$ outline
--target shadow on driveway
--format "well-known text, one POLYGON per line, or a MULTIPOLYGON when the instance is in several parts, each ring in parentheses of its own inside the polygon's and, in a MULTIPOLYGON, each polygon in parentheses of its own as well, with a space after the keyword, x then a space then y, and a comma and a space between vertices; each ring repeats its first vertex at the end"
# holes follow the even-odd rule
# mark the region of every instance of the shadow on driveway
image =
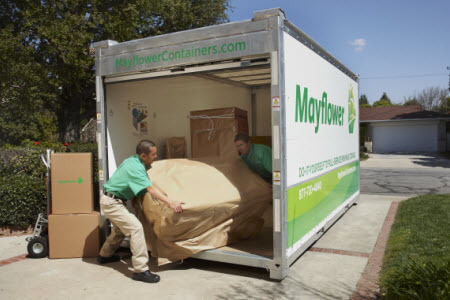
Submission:
POLYGON ((450 154, 422 154, 421 157, 413 158, 411 161, 415 164, 422 166, 429 167, 435 167, 450 168, 450 159, 447 157, 450 157, 450 154))

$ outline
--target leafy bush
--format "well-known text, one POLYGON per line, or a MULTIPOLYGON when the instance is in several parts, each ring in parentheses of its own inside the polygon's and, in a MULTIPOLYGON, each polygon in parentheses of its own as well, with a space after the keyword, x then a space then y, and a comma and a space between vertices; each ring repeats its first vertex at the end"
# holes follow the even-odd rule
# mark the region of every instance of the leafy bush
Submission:
POLYGON ((0 177, 0 226, 21 226, 26 227, 31 224, 34 224, 39 213, 44 213, 46 210, 46 182, 45 178, 37 178, 32 176, 21 175, 17 176, 0 177))
POLYGON ((53 140, 43 141, 32 141, 28 139, 25 139, 19 146, 24 147, 30 149, 42 150, 45 151, 45 149, 51 149, 55 151, 56 152, 63 152, 64 150, 64 144, 58 141, 53 140))
POLYGON ((93 156, 97 156, 97 152, 98 148, 97 143, 89 143, 80 142, 76 143, 70 143, 69 147, 72 152, 91 152, 95 155, 93 156))
POLYGON ((395 270, 390 276, 390 279, 385 284, 381 286, 382 295, 382 299, 415 299, 419 300, 426 299, 450 299, 450 260, 448 259, 439 264, 438 264, 431 261, 419 262, 411 260, 400 268, 395 270))
MULTIPOLYGON (((63 152, 63 144, 54 142, 43 142, 42 145, 37 146, 28 140, 24 142, 25 146, 6 146, 0 149, 0 176, 12 175, 27 175, 41 178, 45 177, 46 172, 46 168, 40 157, 42 154, 46 155, 46 149, 49 148, 57 152, 63 152)), ((95 171, 94 173, 95 181, 98 182, 98 164, 97 143, 74 143, 69 145, 69 151, 74 152, 89 152, 93 153, 94 167, 95 171)))
POLYGON ((366 141, 368 137, 367 136, 367 127, 365 126, 360 126, 360 146, 364 146, 364 142, 366 141))
MULTIPOLYGON (((46 168, 40 157, 41 154, 46 154, 46 149, 49 148, 59 152, 63 151, 63 143, 51 141, 39 143, 39 145, 29 140, 25 140, 20 147, 16 146, 6 146, 0 149, 0 226, 24 226, 33 224, 36 220, 38 213, 46 211, 46 179, 45 181, 46 168)), ((69 145, 69 151, 74 152, 89 152, 93 153, 94 167, 94 203, 96 208, 98 208, 98 174, 97 143, 74 143, 69 145)))
POLYGON ((45 153, 45 149, 29 149, 21 147, 8 147, 0 149, 0 176, 5 176, 26 175, 38 178, 44 178, 46 173, 46 168, 40 158, 40 155, 45 153))

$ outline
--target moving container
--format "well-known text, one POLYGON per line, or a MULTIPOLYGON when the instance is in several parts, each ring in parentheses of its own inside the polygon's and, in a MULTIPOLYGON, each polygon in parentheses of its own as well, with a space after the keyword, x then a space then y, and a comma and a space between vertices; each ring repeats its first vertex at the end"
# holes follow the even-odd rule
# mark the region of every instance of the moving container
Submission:
POLYGON ((119 43, 109 40, 95 43, 96 53, 97 118, 98 130, 100 188, 125 158, 134 154, 136 144, 143 138, 157 142, 159 155, 164 158, 166 140, 171 137, 186 137, 187 157, 191 157, 190 111, 194 111, 233 107, 246 111, 250 136, 271 137, 273 174, 273 223, 264 229, 260 238, 196 254, 196 258, 264 268, 270 271, 270 278, 282 279, 288 274, 289 266, 315 241, 355 202, 359 200, 359 111, 354 99, 358 99, 358 77, 308 36, 286 19, 283 11, 278 8, 255 12, 253 19, 119 43))

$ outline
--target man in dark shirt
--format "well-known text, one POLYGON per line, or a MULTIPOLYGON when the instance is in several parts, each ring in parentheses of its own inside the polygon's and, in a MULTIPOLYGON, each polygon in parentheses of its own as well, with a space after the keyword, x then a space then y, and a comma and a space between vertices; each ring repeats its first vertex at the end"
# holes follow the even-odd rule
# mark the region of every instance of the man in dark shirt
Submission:
POLYGON ((259 144, 252 144, 248 135, 242 133, 238 133, 235 138, 235 143, 236 147, 240 154, 242 159, 245 161, 250 169, 255 172, 261 177, 267 181, 271 182, 272 176, 272 149, 267 146, 259 144))

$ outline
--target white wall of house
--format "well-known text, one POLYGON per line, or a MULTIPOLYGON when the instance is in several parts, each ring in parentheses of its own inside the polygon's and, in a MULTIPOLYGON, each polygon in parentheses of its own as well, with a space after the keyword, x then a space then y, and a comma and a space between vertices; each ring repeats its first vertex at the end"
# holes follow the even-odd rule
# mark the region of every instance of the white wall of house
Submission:
POLYGON ((373 142, 373 153, 379 153, 402 152, 435 152, 442 151, 439 146, 439 120, 426 120, 422 121, 412 120, 410 121, 392 121, 370 122, 368 128, 368 135, 373 142))

